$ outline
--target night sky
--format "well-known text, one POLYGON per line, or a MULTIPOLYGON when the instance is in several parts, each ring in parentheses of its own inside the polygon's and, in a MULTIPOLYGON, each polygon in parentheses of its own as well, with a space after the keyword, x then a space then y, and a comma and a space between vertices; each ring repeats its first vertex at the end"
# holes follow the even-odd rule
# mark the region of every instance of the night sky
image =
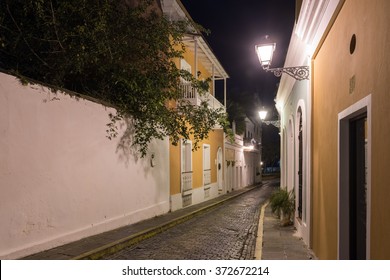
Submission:
MULTIPOLYGON (((274 99, 280 78, 275 77, 272 73, 262 70, 255 52, 254 47, 265 35, 269 35, 271 40, 277 43, 272 64, 272 67, 279 67, 283 66, 289 43, 294 22, 295 12, 295 0, 245 0, 241 1, 235 0, 181 0, 195 22, 212 32, 205 37, 216 56, 230 76, 227 82, 227 98, 236 100, 244 105, 249 115, 257 114, 259 104, 271 109, 274 107, 274 99)), ((223 100, 222 87, 218 87, 216 95, 218 99, 223 100)))

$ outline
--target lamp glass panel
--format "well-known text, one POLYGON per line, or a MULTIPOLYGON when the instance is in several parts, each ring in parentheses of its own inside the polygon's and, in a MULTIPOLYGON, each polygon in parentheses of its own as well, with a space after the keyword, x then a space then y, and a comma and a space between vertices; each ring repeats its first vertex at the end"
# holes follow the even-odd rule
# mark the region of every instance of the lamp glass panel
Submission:
POLYGON ((263 120, 266 118, 267 112, 268 111, 263 110, 259 112, 260 119, 263 120))
POLYGON ((259 59, 262 66, 268 66, 271 64, 273 53, 275 48, 275 44, 266 44, 264 45, 257 45, 256 47, 256 51, 259 59))

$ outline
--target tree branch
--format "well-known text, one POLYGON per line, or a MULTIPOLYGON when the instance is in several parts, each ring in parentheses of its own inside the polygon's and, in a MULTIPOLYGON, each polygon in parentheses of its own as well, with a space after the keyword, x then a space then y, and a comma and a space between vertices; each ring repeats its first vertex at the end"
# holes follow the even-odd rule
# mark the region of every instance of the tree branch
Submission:
POLYGON ((49 67, 49 65, 35 52, 26 39, 23 35, 23 33, 19 26, 18 25, 11 12, 9 8, 9 6, 7 3, 7 9, 8 13, 10 16, 15 25, 23 39, 23 40, 27 46, 34 55, 39 60, 46 66, 49 67))
POLYGON ((66 50, 65 49, 62 45, 58 35, 58 31, 56 27, 56 22, 55 15, 52 2, 51 0, 50 3, 52 15, 54 29, 57 39, 57 40, 62 50, 66 50))

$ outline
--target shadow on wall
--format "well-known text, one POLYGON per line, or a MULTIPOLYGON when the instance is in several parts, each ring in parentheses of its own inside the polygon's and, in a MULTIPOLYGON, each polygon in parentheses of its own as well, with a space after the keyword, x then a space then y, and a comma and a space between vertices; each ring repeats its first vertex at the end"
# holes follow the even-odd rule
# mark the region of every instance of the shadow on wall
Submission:
POLYGON ((133 120, 129 118, 126 118, 119 123, 119 130, 124 132, 121 136, 117 146, 116 151, 119 157, 119 160, 125 163, 126 167, 128 167, 130 161, 134 161, 136 163, 139 161, 140 155, 137 147, 133 145, 135 138, 135 131, 133 123, 133 120))
MULTIPOLYGON (((124 132, 121 136, 116 149, 116 153, 118 154, 119 160, 125 164, 126 168, 136 168, 138 176, 143 176, 147 183, 141 187, 147 189, 151 189, 155 188, 153 202, 157 204, 167 203, 168 207, 163 212, 169 212, 169 174, 169 148, 168 139, 160 140, 155 139, 150 142, 148 148, 148 152, 143 159, 136 145, 133 145, 135 136, 135 132, 133 120, 130 118, 126 118, 119 123, 119 130, 124 132)), ((163 213, 157 213, 156 211, 155 216, 161 215, 163 213)), ((134 183, 130 183, 131 186, 134 183)))
POLYGON ((133 144, 135 140, 135 136, 134 121, 130 118, 124 118, 119 124, 119 131, 123 131, 116 148, 116 152, 120 162, 123 162, 127 168, 134 168, 133 164, 140 166, 142 169, 143 177, 146 178, 152 176, 157 184, 157 185, 161 185, 161 192, 165 187, 169 186, 168 176, 169 172, 169 149, 168 138, 162 140, 154 139, 149 144, 147 153, 143 158, 137 146, 133 144))

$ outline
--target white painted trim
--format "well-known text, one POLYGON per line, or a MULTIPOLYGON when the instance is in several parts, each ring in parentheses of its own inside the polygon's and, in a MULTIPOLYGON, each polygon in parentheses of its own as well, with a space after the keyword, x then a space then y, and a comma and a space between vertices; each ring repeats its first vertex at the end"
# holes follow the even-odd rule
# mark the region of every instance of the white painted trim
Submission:
MULTIPOLYGON (((312 235, 311 237, 312 207, 312 182, 311 178, 312 170, 312 115, 312 83, 308 83, 306 98, 306 131, 307 135, 306 148, 307 152, 306 159, 307 164, 306 169, 306 173, 307 195, 306 199, 307 203, 307 212, 306 222, 308 229, 306 243, 311 248, 311 243, 312 235)), ((311 56, 308 60, 311 65, 311 56)), ((310 78, 311 80, 311 75, 310 78)))
POLYGON ((291 115, 289 119, 287 133, 287 164, 286 162, 287 168, 287 172, 286 185, 288 189, 293 189, 295 186, 295 159, 294 161, 295 153, 295 132, 294 117, 291 115))
POLYGON ((298 112, 301 108, 302 128, 302 137, 303 135, 302 144, 302 181, 302 220, 299 220, 298 215, 296 215, 296 226, 298 231, 300 235, 303 239, 306 244, 310 244, 310 217, 311 219, 310 210, 310 192, 309 187, 307 183, 307 178, 309 175, 308 168, 309 164, 308 159, 308 152, 309 154, 308 146, 307 115, 306 104, 304 100, 300 99, 297 103, 295 114, 296 123, 295 126, 295 165, 296 167, 294 175, 295 175, 296 197, 296 204, 298 207, 299 191, 299 178, 298 174, 299 158, 299 117, 298 112))
POLYGON ((181 139, 180 152, 181 157, 180 170, 181 173, 185 172, 187 172, 183 170, 183 162, 184 158, 183 151, 183 144, 184 146, 188 144, 191 146, 191 153, 190 166, 190 170, 193 171, 193 167, 192 158, 193 160, 192 151, 192 141, 190 140, 185 139, 181 139))
POLYGON ((342 178, 341 175, 345 170, 349 168, 348 156, 349 138, 348 136, 349 132, 349 120, 363 113, 367 113, 367 136, 368 140, 367 147, 367 192, 367 204, 366 239, 366 258, 370 260, 370 248, 371 216, 371 166, 372 124, 372 101, 371 94, 357 102, 338 114, 338 205, 338 240, 337 238, 338 259, 342 258, 341 245, 341 240, 343 237, 341 232, 345 223, 341 225, 342 216, 348 215, 348 213, 341 212, 341 207, 345 207, 345 203, 341 204, 341 186, 345 184, 349 184, 348 178, 342 178), (342 145, 343 149, 340 149, 342 145))
MULTIPOLYGON (((229 78, 229 76, 219 61, 215 56, 205 39, 201 36, 196 36, 188 35, 186 41, 185 39, 184 43, 190 42, 187 45, 188 48, 192 48, 191 43, 195 38, 198 42, 198 58, 204 65, 211 74, 212 71, 211 66, 214 65, 217 79, 224 79, 229 78)), ((184 20, 190 20, 189 15, 184 6, 179 1, 175 0, 162 0, 161 3, 163 12, 169 19, 173 21, 184 20)), ((196 32, 196 28, 193 26, 191 26, 190 31, 192 32, 196 32)))
MULTIPOLYGON (((320 44, 322 38, 326 35, 326 31, 331 22, 333 16, 337 10, 338 5, 345 0, 304 0, 302 4, 298 22, 294 27, 291 37, 288 50, 285 61, 284 67, 304 65, 311 67, 307 60, 308 57, 312 57, 320 44)), ((283 106, 285 106, 294 86, 297 81, 289 76, 287 75, 282 75, 276 97, 276 102, 278 110, 283 106)))
POLYGON ((183 58, 181 59, 180 60, 180 69, 182 70, 189 71, 187 72, 192 73, 192 68, 190 64, 183 58))
MULTIPOLYGON (((302 144, 302 173, 303 171, 302 178, 302 196, 305 197, 303 191, 306 187, 306 163, 305 159, 306 153, 306 149, 305 149, 307 141, 306 140, 307 136, 306 129, 306 108, 305 103, 301 98, 297 103, 295 114, 296 123, 295 124, 295 163, 296 169, 294 175, 295 175, 296 197, 297 199, 296 204, 298 207, 299 184, 299 178, 298 174, 299 168, 299 138, 298 140, 299 134, 299 119, 302 118, 302 137, 303 135, 302 144), (301 109, 301 116, 299 116, 299 109, 301 109)), ((302 217, 306 208, 305 206, 306 202, 302 200, 302 217)), ((303 220, 302 218, 302 222, 306 222, 303 220)))
MULTIPOLYGON (((208 149, 209 164, 210 174, 210 178, 211 176, 211 148, 210 144, 203 144, 202 147, 202 184, 205 188, 206 187, 204 179, 205 163, 205 146, 207 150, 208 149)), ((210 179, 210 185, 211 183, 211 177, 210 179)), ((207 188, 209 185, 208 183, 207 188)))
POLYGON ((217 152, 216 158, 217 162, 216 171, 217 169, 217 184, 218 188, 220 191, 223 190, 223 178, 224 174, 223 170, 224 164, 224 160, 222 147, 218 147, 217 152), (218 167, 218 163, 219 164, 221 165, 221 169, 219 171, 218 167))
MULTIPOLYGON (((201 187, 192 189, 192 204, 188 206, 187 207, 203 202, 216 197, 219 196, 217 183, 211 183, 208 187, 209 193, 209 197, 205 198, 204 196, 205 192, 205 188, 201 187)), ((170 196, 171 206, 171 210, 172 212, 183 208, 183 204, 182 193, 178 193, 170 196)))
POLYGON ((281 129, 281 149, 280 153, 281 157, 281 178, 280 183, 281 187, 283 187, 287 186, 287 153, 288 151, 287 147, 288 143, 287 139, 287 130, 285 126, 284 125, 281 129))

